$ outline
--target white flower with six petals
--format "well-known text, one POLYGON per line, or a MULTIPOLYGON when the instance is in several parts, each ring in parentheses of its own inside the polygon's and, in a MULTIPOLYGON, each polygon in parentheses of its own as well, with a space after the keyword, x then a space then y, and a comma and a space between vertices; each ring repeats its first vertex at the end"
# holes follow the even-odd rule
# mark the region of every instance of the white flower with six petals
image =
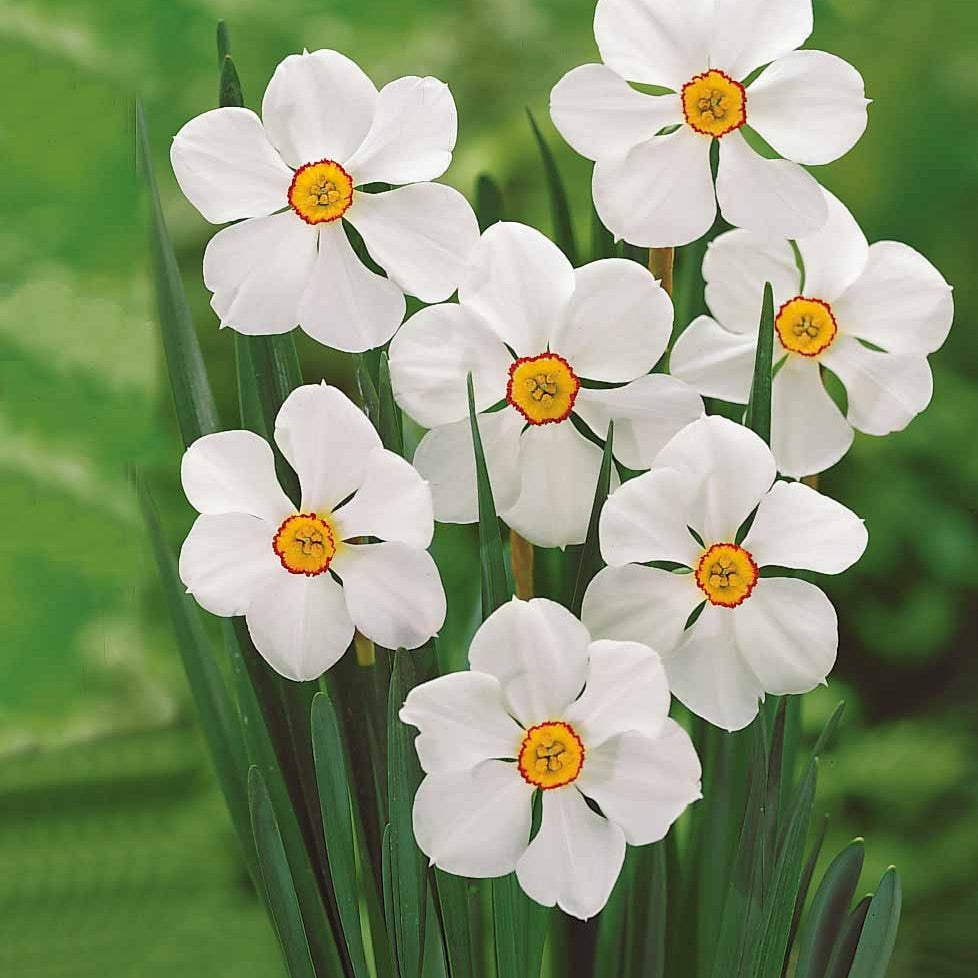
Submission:
POLYGON ((551 116, 558 130, 577 152, 594 161, 593 198, 602 221, 615 235, 643 248, 683 245, 701 237, 714 223, 718 200, 722 216, 734 226, 780 237, 795 237, 819 229, 827 217, 817 181, 801 166, 827 164, 847 153, 865 131, 867 116, 863 79, 852 66, 832 54, 798 49, 813 29, 812 0, 598 0, 593 26, 603 63, 580 66, 566 75, 552 91, 551 116), (761 136, 783 159, 767 160, 753 150, 740 131, 745 125, 761 136), (660 86, 671 94, 649 95, 632 88, 628 82, 660 86), (710 158, 713 141, 719 141, 719 166, 714 187, 710 158), (765 64, 767 68, 752 82, 749 77, 765 64))
POLYGON ((457 133, 456 107, 448 87, 435 78, 403 77, 379 90, 355 63, 336 51, 323 50, 288 57, 278 66, 264 94, 261 119, 247 108, 225 107, 206 112, 187 123, 175 136, 171 150, 172 168, 185 195, 210 223, 238 222, 214 235, 204 253, 204 280, 222 324, 243 333, 264 335, 287 332, 299 325, 321 344, 356 353, 384 345, 404 319, 406 292, 428 302, 444 301, 455 291, 479 228, 466 198, 452 188, 431 182, 449 167, 457 133), (362 264, 347 236, 345 221, 357 229, 374 261, 388 273, 385 279, 362 264), (355 189, 374 183, 394 184, 396 189, 374 194, 355 189))
POLYGON ((276 420, 275 441, 286 461, 298 473, 302 502, 298 511, 277 482, 273 452, 266 441, 248 430, 226 431, 201 437, 188 448, 182 461, 182 483, 188 500, 200 514, 181 548, 179 570, 182 581, 201 606, 220 617, 244 615, 256 649, 279 674, 297 681, 314 679, 333 665, 350 645, 355 629, 386 648, 417 648, 440 630, 446 613, 445 598, 439 573, 427 549, 433 533, 430 489, 409 463, 383 448, 377 433, 363 413, 339 390, 324 384, 299 387, 284 402, 276 420), (365 537, 377 537, 381 542, 363 543, 365 537))
POLYGON ((677 431, 704 413, 701 398, 687 385, 665 374, 649 374, 668 344, 673 316, 672 301, 644 267, 621 258, 598 261, 575 270, 556 245, 535 229, 520 224, 498 223, 485 232, 459 289, 459 303, 428 307, 409 319, 389 346, 392 386, 399 406, 418 423, 431 429, 419 444, 413 463, 432 486, 435 517, 442 522, 473 523, 478 517, 473 449, 467 402, 467 375, 472 373, 475 403, 497 510, 506 523, 535 545, 562 547, 584 541, 601 461, 601 449, 574 426, 574 415, 598 437, 605 438, 610 420, 615 421, 614 454, 623 465, 642 470, 677 431), (603 383, 604 387, 582 385, 582 379, 603 383))
POLYGON ((749 399, 764 283, 772 283, 776 305, 775 374, 772 393, 772 446, 780 473, 798 478, 823 471, 840 460, 852 445, 853 429, 879 436, 904 429, 931 402, 934 380, 926 357, 941 347, 948 335, 955 314, 951 288, 931 262, 907 245, 889 241, 870 245, 852 215, 837 198, 823 190, 830 217, 823 229, 796 241, 804 269, 799 270, 791 244, 735 229, 712 242, 703 263, 707 302, 716 319, 704 316, 694 321, 677 340, 670 358, 670 371, 706 395, 741 404, 749 399), (848 415, 844 416, 826 390, 822 377, 823 367, 835 373, 848 394, 848 415))
POLYGON ((443 871, 474 878, 500 877, 515 870, 521 887, 533 900, 587 920, 603 908, 622 867, 626 844, 644 845, 661 839, 686 806, 700 797, 700 763, 687 733, 668 717, 669 694, 659 657, 647 647, 632 642, 592 641, 587 629, 566 609, 546 599, 513 600, 493 613, 475 634, 469 651, 470 671, 443 676, 412 689, 400 713, 401 720, 421 730, 415 742, 425 777, 416 795, 413 816, 415 837, 421 850, 443 871), (542 791, 542 819, 538 833, 530 840, 533 796, 542 791), (600 805, 601 815, 586 800, 600 805))
POLYGON ((602 638, 645 643, 660 653, 672 693, 694 713, 731 732, 751 723, 765 694, 805 693, 824 681, 835 662, 838 643, 837 617, 831 602, 817 586, 797 578, 761 576, 761 569, 772 566, 837 575, 861 557, 869 538, 861 520, 847 508, 801 483, 776 482, 775 458, 761 439, 749 429, 715 415, 690 424, 662 450, 648 473, 622 485, 603 506, 599 543, 606 566, 592 581, 585 596, 581 617, 593 635, 602 638), (653 560, 675 564, 686 574, 647 565, 653 560), (739 535, 753 513, 753 520, 742 540, 739 535), (687 627, 696 608, 702 611, 687 627))

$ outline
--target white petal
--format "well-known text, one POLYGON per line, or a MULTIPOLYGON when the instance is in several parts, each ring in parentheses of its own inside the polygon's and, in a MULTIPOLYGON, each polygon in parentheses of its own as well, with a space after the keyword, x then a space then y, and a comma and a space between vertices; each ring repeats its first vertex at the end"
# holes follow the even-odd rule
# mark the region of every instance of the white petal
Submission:
POLYGON ((664 353, 670 337, 673 319, 673 306, 669 296, 648 271, 634 261, 621 259, 603 259, 575 270, 576 287, 563 318, 551 339, 550 348, 564 356, 579 376, 603 382, 627 382, 648 373, 664 353))
POLYGON ((349 613, 358 630, 369 639, 388 649, 416 649, 438 633, 444 622, 446 611, 446 598, 437 567, 426 550, 398 542, 385 542, 377 544, 345 545, 337 553, 332 566, 343 582, 343 590, 349 613))
POLYGON ((788 356, 774 379, 772 389, 772 447, 780 472, 795 479, 824 471, 840 460, 850 448, 853 440, 853 430, 827 392, 821 378, 818 362, 799 356, 788 356))
POLYGON ((703 263, 703 274, 706 285, 706 301, 713 315, 724 328, 736 333, 756 335, 761 315, 764 285, 769 282, 773 285, 775 308, 800 294, 801 280, 794 253, 788 240, 768 238, 739 228, 718 236, 708 247, 703 263))
POLYGON ((809 37, 813 29, 812 0, 716 0, 713 22, 714 29, 710 49, 712 66, 720 68, 738 80, 745 79, 754 69, 779 58, 798 47, 809 37))
POLYGON ((823 682, 835 663, 838 643, 837 617, 831 602, 818 587, 799 579, 771 578, 759 580, 749 599, 733 613, 733 624, 739 649, 766 691, 778 695, 805 693, 823 682))
POLYGON ((655 470, 628 481, 615 490, 603 506, 599 523, 601 553, 607 563, 618 566, 631 562, 644 563, 654 560, 673 561, 688 567, 694 567, 701 549, 688 530, 687 507, 690 488, 682 473, 659 466, 655 470))
MULTIPOLYGON (((433 428, 420 441, 414 457, 414 465, 431 486, 435 518, 441 523, 472 523, 478 519, 478 508, 474 453, 470 422, 466 419, 433 428)), ((497 512, 503 512, 515 503, 520 493, 520 472, 518 462, 518 450, 523 420, 515 410, 507 408, 498 412, 478 414, 478 423, 497 512)))
POLYGON ((220 230, 207 244, 203 261, 203 276, 206 287, 213 293, 211 303, 223 326, 229 326, 242 333, 253 335, 280 334, 291 330, 299 323, 301 298, 314 268, 317 236, 315 229, 305 224, 290 211, 251 219, 220 230))
POLYGON ((594 33, 603 61, 619 74, 631 81, 659 85, 677 90, 696 74, 705 71, 709 64, 709 39, 713 9, 712 0, 685 0, 681 4, 671 0, 599 0, 595 13, 594 33))
POLYGON ((341 221, 322 226, 320 231, 318 256, 300 305, 300 319, 303 330, 323 345, 346 352, 361 352, 379 347, 389 340, 403 320, 406 304, 402 289, 391 280, 378 275, 366 267, 353 250, 341 221))
POLYGON ((415 797, 413 816, 414 834, 419 847, 435 865, 447 872, 472 878, 488 878, 502 876, 512 872, 528 844, 531 825, 533 788, 520 777, 515 764, 496 760, 488 760, 469 770, 430 774, 424 778, 415 797))
POLYGON ((577 431, 570 419, 560 423, 528 426, 519 441, 519 466, 521 474, 521 491, 516 503, 511 508, 498 510, 503 520, 530 542, 542 547, 562 547, 582 543, 585 539, 602 459, 602 451, 577 431))
POLYGON ((640 247, 665 247, 683 245, 698 239, 710 229, 716 216, 716 200, 710 163, 710 139, 684 125, 672 133, 648 139, 624 153, 603 157, 595 164, 592 189, 595 207, 603 223, 618 238, 640 247))
POLYGON ((703 594, 698 588, 692 574, 677 574, 636 564, 630 564, 620 567, 607 567, 597 574, 586 591, 582 611, 582 619, 594 637, 640 642, 665 655, 674 649, 682 637, 686 623, 695 608, 703 602, 703 594))
POLYGON ((707 603, 697 621, 686 631, 682 640, 673 652, 664 655, 663 659, 672 693, 691 711, 714 725, 730 731, 740 730, 748 725, 758 714, 758 701, 764 697, 764 688, 737 646, 734 633, 734 619, 754 597, 735 609, 725 609, 707 603))
POLYGON ((564 716, 582 738, 587 747, 589 762, 592 750, 613 736, 629 731, 637 731, 648 737, 658 737, 668 716, 670 695, 664 670, 659 656, 647 646, 638 643, 603 640, 593 642, 589 648, 589 666, 585 690, 581 697, 569 706, 564 716))
POLYGON ((201 516, 196 520, 181 549, 179 567, 180 579, 200 605, 213 614, 226 617, 244 614, 255 596, 282 572, 281 565, 272 548, 272 542, 276 528, 257 517, 240 513, 210 516, 201 516))
POLYGON ((283 404, 277 416, 274 437, 283 455, 298 475, 302 491, 302 512, 328 512, 357 489, 364 480, 368 460, 374 449, 382 447, 379 436, 362 411, 340 390, 322 383, 302 386, 293 391, 283 404))
POLYGON ((776 238, 799 238, 821 228, 827 219, 827 208, 818 182, 798 164, 787 160, 771 160, 763 158, 748 145, 740 131, 728 134, 721 140, 716 192, 722 216, 735 226, 776 238))
POLYGON ((262 116, 268 137, 288 163, 294 167, 324 159, 344 163, 363 140, 370 127, 378 95, 376 88, 359 66, 339 52, 328 50, 289 56, 279 64, 265 92, 262 105, 262 116))
POLYGON ((390 541, 399 541, 413 547, 428 548, 433 532, 432 498, 430 488, 411 464, 399 456, 385 449, 375 448, 367 461, 363 481, 351 499, 334 513, 334 524, 339 533, 339 540, 350 540, 362 536, 371 536, 390 541))
POLYGON ((437 179, 449 168, 457 135, 457 116, 455 102, 447 85, 433 77, 406 76, 391 82, 380 90, 370 130, 363 142, 346 164, 357 186, 379 181, 398 185, 437 179))
POLYGON ((629 844, 642 845, 658 841, 664 837, 672 824, 688 805, 701 797, 701 766, 694 747, 687 733, 675 722, 666 717, 664 733, 654 739, 641 733, 631 732, 617 736, 593 750, 589 746, 586 763, 576 784, 583 793, 597 802, 608 819, 621 827, 629 844))
POLYGON ((503 340, 520 356, 534 356, 546 351, 549 338, 559 322, 575 288, 575 278, 572 266, 557 246, 537 230, 521 224, 500 222, 487 229, 472 254, 469 273, 459 288, 459 301, 483 317, 503 340))
POLYGON ((358 193, 347 217, 360 233, 371 256, 403 291, 430 303, 445 301, 455 292, 467 267, 470 256, 479 239, 478 223, 471 207, 463 195, 452 187, 433 183, 417 183, 386 192, 375 194, 358 193))
POLYGON ((870 435, 883 435, 902 430, 929 405, 933 395, 933 378, 927 359, 921 355, 902 355, 871 350, 851 336, 838 336, 822 358, 823 363, 836 374, 845 386, 848 396, 848 422, 857 429, 870 435))
POLYGON ((468 770, 484 760, 496 758, 516 758, 525 732, 506 712, 501 686, 496 678, 480 672, 459 672, 443 676, 415 687, 410 692, 399 714, 400 721, 417 727, 420 733, 414 742, 422 768, 428 773, 468 770))
POLYGON ((599 437, 605 438, 610 420, 614 420, 614 457, 630 469, 641 470, 649 468, 654 458, 670 439, 684 427, 704 414, 703 401, 694 389, 682 380, 665 374, 657 373, 644 376, 620 388, 608 389, 581 389, 575 404, 575 413, 586 422, 599 437))
POLYGON ((859 140, 867 126, 867 103, 863 78, 852 65, 834 55, 820 51, 800 50, 786 55, 771 64, 748 89, 748 124, 762 136, 778 154, 790 160, 807 165, 827 164, 846 154, 859 140))
POLYGON ((585 920, 594 916, 605 906, 622 867, 625 851, 625 835, 620 827, 592 811, 576 788, 569 786, 544 792, 542 822, 539 832, 517 863, 516 870, 520 885, 531 898, 545 906, 559 905, 569 915, 585 920))
POLYGON ((286 572, 278 575, 255 596, 246 613, 248 628, 256 648, 274 670, 286 678, 296 681, 309 681, 319 677, 341 658, 353 639, 354 626, 347 611, 342 589, 327 572, 311 578, 286 572))
POLYGON ((568 610, 552 601, 540 598, 524 601, 515 598, 490 615, 476 633, 469 648, 469 660, 472 669, 495 676, 502 684, 504 696, 514 716, 527 728, 539 723, 560 718, 569 704, 578 696, 587 678, 588 650, 591 638, 586 628, 568 610))
POLYGON ((663 128, 683 122, 683 113, 678 94, 650 96, 633 89, 619 74, 603 64, 587 64, 574 69, 563 77, 551 92, 550 111, 554 125, 564 138, 578 153, 591 160, 626 152, 638 143, 655 135, 663 128))
POLYGON ((205 435, 193 442, 182 457, 181 478, 185 495, 192 506, 201 514, 245 513, 263 518, 276 526, 296 510, 279 485, 275 471, 273 453, 267 442, 252 431, 234 430, 205 435))
POLYGON ((894 242, 880 242, 870 246, 868 262, 864 274, 832 305, 842 330, 894 353, 924 355, 940 348, 946 339, 954 317, 952 290, 936 268, 923 256, 908 246, 894 242))
POLYGON ((499 402, 505 395, 509 371, 513 358, 499 337, 474 313, 464 306, 450 303, 425 308, 410 318, 394 336, 389 349, 389 363, 393 391, 398 404, 418 423, 430 428, 468 417, 467 374, 472 373, 476 411, 481 412, 499 402))
POLYGON ((796 243, 802 257, 805 271, 804 295, 832 303, 862 275, 867 265, 869 250, 867 239, 855 219, 839 199, 823 188, 822 192, 828 206, 829 218, 823 229, 799 239, 796 243))
POLYGON ((756 353, 756 335, 730 332, 708 316, 700 316, 689 325, 678 338, 670 354, 669 367, 671 374, 687 383, 704 396, 714 397, 735 403, 746 404, 749 399, 756 353))
POLYGON ((655 460, 655 467, 676 468, 685 480, 686 509, 690 518, 688 525, 698 531, 706 544, 733 541, 737 530, 770 487, 776 477, 776 466, 770 450, 758 436, 745 427, 718 416, 712 416, 697 421, 683 429, 663 450, 655 460))
POLYGON ((849 568, 862 556, 868 541, 868 535, 862 520, 848 508, 802 483, 777 482, 762 500, 750 530, 742 544, 751 554, 760 567, 774 565, 787 568, 804 569, 830 574, 838 574, 849 568))
POLYGON ((206 112, 186 123, 176 135, 171 146, 170 157, 174 173, 183 193, 205 218, 215 224, 245 218, 265 216, 286 206, 292 174, 269 142, 257 114, 243 108, 225 107, 206 112))

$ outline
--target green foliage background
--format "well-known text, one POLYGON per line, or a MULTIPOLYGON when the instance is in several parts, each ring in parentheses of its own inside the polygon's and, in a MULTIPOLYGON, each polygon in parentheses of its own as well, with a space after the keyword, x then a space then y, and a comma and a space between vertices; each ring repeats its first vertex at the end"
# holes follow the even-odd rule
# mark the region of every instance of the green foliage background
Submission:
MULTIPOLYGON (((0 974, 24 978, 198 975, 246 977, 281 973, 274 941, 247 881, 203 748, 165 616, 128 473, 135 465, 150 472, 176 546, 192 520, 178 487, 179 445, 163 376, 148 273, 143 195, 134 168, 132 96, 145 98, 167 213, 225 418, 233 418, 231 336, 219 332, 200 279, 200 256, 210 228, 179 195, 166 156, 169 139, 186 119, 216 104, 215 21, 228 18, 247 102, 254 108, 277 61, 297 49, 335 46, 356 58, 379 83, 406 73, 434 74, 451 83, 460 109, 460 144, 449 181, 470 194, 478 172, 489 170, 504 184, 508 215, 549 230, 541 172, 522 107, 531 106, 558 152, 584 234, 589 207, 588 165, 562 146, 546 119, 548 90, 568 68, 595 58, 588 0, 0 0, 0 166, 0 510, 4 515, 0 568, 0 604, 4 635, 0 681, 0 974)), ((838 746, 822 767, 819 808, 831 814, 829 853, 857 833, 868 836, 866 888, 894 861, 905 879, 905 921, 891 975, 963 978, 978 973, 978 798, 976 608, 978 593, 977 335, 970 322, 978 309, 976 210, 978 203, 978 8, 958 0, 816 0, 817 31, 809 46, 831 50, 859 66, 873 99, 869 132, 850 155, 817 175, 853 209, 871 240, 902 239, 926 253, 956 286, 957 326, 934 364, 934 404, 905 432, 880 441, 864 436, 822 485, 867 519, 871 548, 853 573, 826 583, 843 623, 840 660, 829 687, 805 698, 805 722, 816 728, 841 697, 850 705, 838 746)), ((446 630, 460 641, 473 624, 461 605, 476 595, 471 533, 439 532, 439 556, 457 604, 446 630)), ((351 389, 350 362, 301 340, 307 380, 324 376, 351 389)))

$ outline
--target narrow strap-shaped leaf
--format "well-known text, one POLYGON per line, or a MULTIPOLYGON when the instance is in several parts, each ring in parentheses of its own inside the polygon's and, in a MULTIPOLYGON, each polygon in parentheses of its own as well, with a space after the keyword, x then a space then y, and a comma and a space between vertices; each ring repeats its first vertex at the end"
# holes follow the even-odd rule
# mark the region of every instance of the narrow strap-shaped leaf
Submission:
POLYGON ((223 107, 244 107, 244 102, 240 81, 234 63, 228 53, 221 59, 218 96, 219 105, 223 107))
POLYGON ((514 872, 504 877, 493 879, 491 888, 496 966, 497 976, 507 975, 516 978, 539 978, 541 969, 543 948, 549 916, 548 910, 526 896, 519 885, 514 872))
POLYGON ((848 914, 838 938, 831 961, 825 974, 825 978, 849 978, 850 973, 857 948, 871 903, 872 897, 868 895, 861 899, 854 909, 848 914))
POLYGON ((769 445, 771 440, 771 417, 772 371, 775 314, 773 289, 770 283, 765 283, 751 391, 745 419, 746 424, 769 445))
POLYGON ((483 620, 513 596, 512 585, 509 581, 498 520, 476 413, 472 375, 467 376, 469 415, 475 460, 479 521, 479 541, 482 588, 482 613, 483 620))
POLYGON ((787 975, 790 957, 799 929, 801 919, 807 900, 815 870, 826 836, 828 824, 828 815, 822 819, 821 826, 816 840, 811 849, 803 871, 798 891, 795 900, 795 905, 790 926, 788 942, 781 974, 783 978, 787 975))
POLYGON ((504 219, 504 204, 502 192, 496 180, 490 174, 482 173, 477 177, 476 188, 476 211, 480 232, 504 219))
POLYGON ((343 744, 336 712, 327 692, 321 691, 313 699, 311 719, 312 737, 324 834, 334 892, 343 932, 356 978, 369 978, 365 955, 361 925, 351 801, 343 744))
POLYGON ((141 101, 137 101, 135 111, 138 149, 149 194, 151 211, 151 249, 157 306, 165 359, 179 428, 184 445, 188 446, 199 437, 219 430, 220 422, 178 267, 163 215, 153 169, 148 133, 141 101))
POLYGON ((849 974, 849 978, 885 978, 897 935, 902 907, 902 890, 899 875, 892 865, 883 875, 878 888, 869 905, 849 974))
POLYGON ((387 352, 380 355, 378 387, 379 415, 379 433, 385 448, 403 457, 404 452, 403 437, 403 425, 401 412, 394 399, 387 352))
POLYGON ((836 707, 822 731, 812 751, 812 757, 820 757, 830 744, 834 736, 845 710, 845 702, 841 700, 836 707))
POLYGON ((380 424, 380 406, 377 386, 372 375, 366 354, 355 354, 356 370, 356 379, 362 408, 375 427, 379 430, 380 424))
POLYGON ((399 719, 398 714, 409 692, 418 683, 415 659, 418 653, 396 652, 390 686, 388 721, 388 777, 390 877, 392 907, 394 914, 396 960, 400 978, 420 978, 424 945, 426 901, 427 862, 414 840, 412 815, 414 799, 422 778, 422 773, 413 741, 413 732, 399 719))
POLYGON ((472 904, 478 893, 475 882, 432 868, 429 872, 429 884, 446 953, 447 969, 450 978, 472 978, 479 973, 478 947, 472 933, 472 904))
POLYGON ((835 946, 842 932, 862 870, 864 858, 863 839, 856 839, 837 855, 826 871, 814 896, 800 939, 795 978, 823 978, 832 957, 835 946))
POLYGON ((382 869, 384 916, 389 944, 390 954, 393 964, 395 978, 401 978, 397 952, 397 931, 398 927, 396 901, 395 897, 396 881, 394 864, 395 860, 392 850, 391 828, 388 824, 384 830, 382 840, 382 869))
POLYGON ((226 23, 223 19, 219 19, 217 24, 216 33, 216 37, 218 57, 218 65, 223 64, 224 60, 230 53, 230 35, 228 27, 226 23))
POLYGON ((254 766, 249 770, 248 792, 254 837, 271 916, 291 978, 316 978, 297 897, 271 800, 263 778, 258 768, 254 766))
POLYGON ((580 617, 585 592, 592 579, 603 565, 600 550, 599 532, 600 516, 605 502, 609 495, 612 471, 614 463, 613 453, 614 421, 609 422, 602 461, 597 481, 585 543, 582 547, 570 610, 577 616, 580 617))
MULTIPOLYGON (((779 830, 780 804, 781 797, 787 698, 780 696, 772 725, 768 760, 767 793, 765 805, 765 830, 767 839, 772 846, 776 842, 779 830)), ((757 722, 762 722, 760 716, 757 722)))
POLYGON ((627 936, 627 963, 626 978, 666 978, 666 938, 668 903, 667 888, 667 852, 663 841, 641 849, 635 876, 635 895, 632 901, 627 936))
POLYGON ((258 866, 251 829, 247 793, 247 762, 237 725, 234 706, 216 663, 213 645, 204 630, 196 602, 186 591, 179 578, 176 562, 164 537, 150 493, 143 479, 137 481, 140 501, 147 526, 179 652, 195 703, 200 724, 211 754, 220 787, 225 798, 250 873, 257 885, 259 878, 258 866))
POLYGON ((527 108, 527 115, 541 156, 551 207, 554 240, 574 266, 578 265, 578 252, 574 234, 571 213, 567 193, 551 150, 536 121, 531 110, 527 108))

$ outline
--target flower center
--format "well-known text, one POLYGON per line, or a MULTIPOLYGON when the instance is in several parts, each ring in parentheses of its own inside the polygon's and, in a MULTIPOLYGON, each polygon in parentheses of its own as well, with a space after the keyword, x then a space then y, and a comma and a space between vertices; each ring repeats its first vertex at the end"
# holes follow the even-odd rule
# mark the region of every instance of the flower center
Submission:
POLYGON ((291 573, 309 576, 316 576, 327 571, 337 549, 333 529, 328 521, 314 514, 299 514, 290 517, 284 521, 274 537, 272 545, 284 568, 291 573))
POLYGON ((838 332, 838 325, 830 305, 818 299, 811 299, 799 296, 782 305, 776 317, 775 328, 781 344, 787 351, 809 357, 817 356, 826 350, 833 342, 838 332))
POLYGON ((715 544, 705 551, 698 564, 695 574, 697 584, 712 604, 730 608, 738 606, 749 597, 757 582, 759 575, 758 567, 749 552, 733 544, 715 544))
POLYGON ((567 361, 559 355, 549 353, 514 361, 510 368, 506 399, 531 424, 538 425, 562 422, 570 416, 580 387, 580 381, 567 361))
POLYGON ((301 219, 312 225, 334 221, 342 217, 353 202, 353 180, 349 173, 338 163, 329 159, 305 164, 295 171, 288 193, 289 205, 301 219))
POLYGON ((525 781, 534 786, 546 790, 561 787, 572 783, 580 774, 585 758, 585 748, 580 738, 569 724, 559 721, 552 721, 537 725, 527 730, 518 754, 518 768, 525 781))
POLYGON ((743 85, 721 71, 713 69, 694 77, 683 86, 681 93, 682 104, 686 122, 696 131, 702 134, 719 138, 743 126, 746 122, 747 93, 743 85))

